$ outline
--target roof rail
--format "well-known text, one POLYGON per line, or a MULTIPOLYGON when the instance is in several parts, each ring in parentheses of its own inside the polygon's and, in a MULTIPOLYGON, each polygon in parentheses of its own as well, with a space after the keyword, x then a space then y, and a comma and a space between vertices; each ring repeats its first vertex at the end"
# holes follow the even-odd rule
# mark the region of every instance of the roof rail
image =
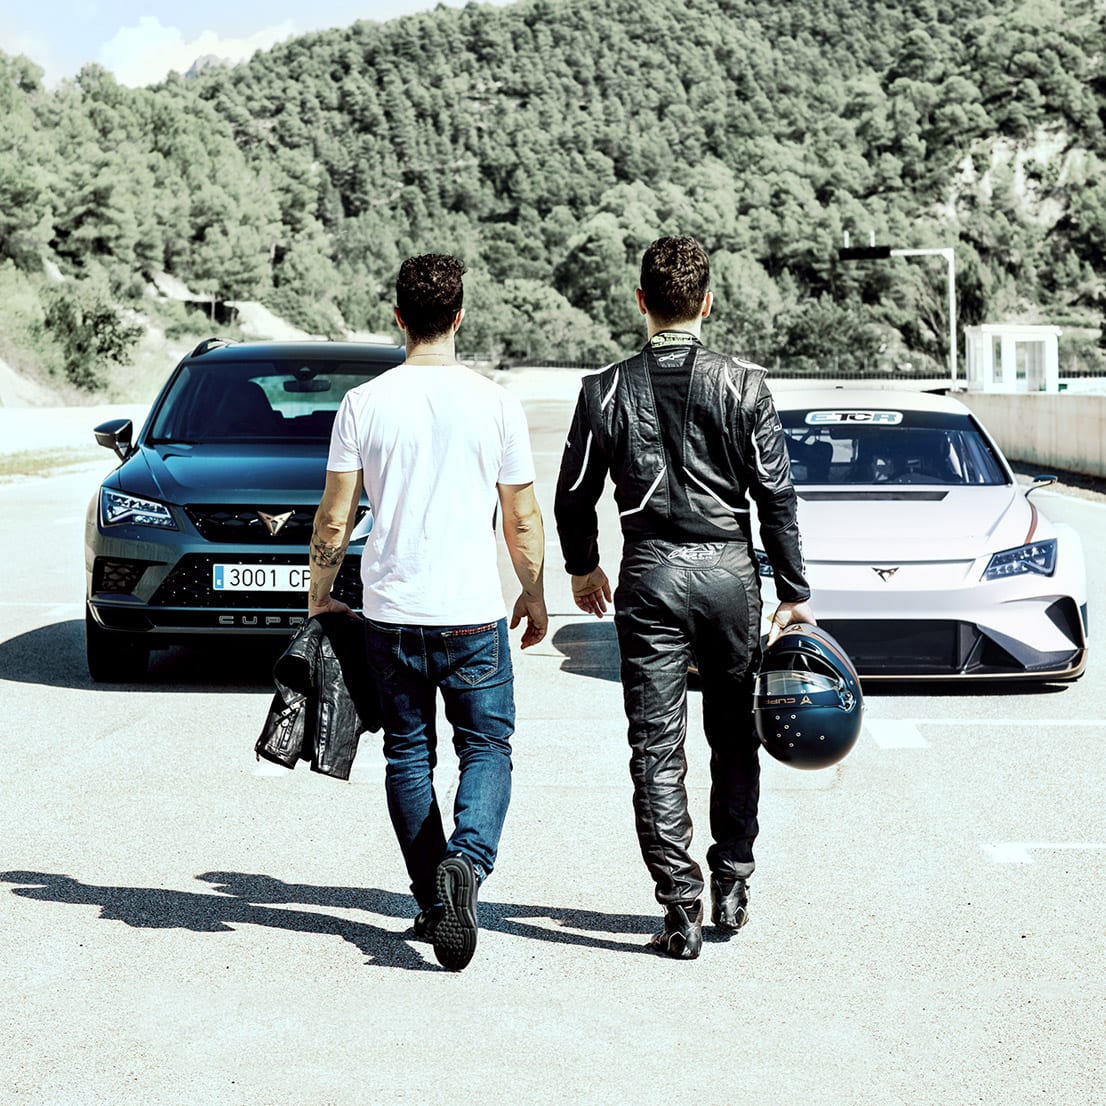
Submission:
POLYGON ((234 340, 220 337, 211 337, 200 342, 192 351, 190 357, 200 357, 213 349, 218 348, 232 344, 236 344, 234 340))

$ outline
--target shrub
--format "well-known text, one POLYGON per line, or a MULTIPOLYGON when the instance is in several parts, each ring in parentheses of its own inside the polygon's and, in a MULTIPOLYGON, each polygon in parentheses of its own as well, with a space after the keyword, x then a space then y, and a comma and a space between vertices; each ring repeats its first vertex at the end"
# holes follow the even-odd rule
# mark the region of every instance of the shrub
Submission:
POLYGON ((106 369, 111 363, 128 363, 134 347, 143 333, 141 326, 127 322, 113 302, 103 281, 88 279, 63 285, 48 291, 45 318, 45 328, 62 349, 64 375, 71 383, 85 390, 94 391, 104 386, 106 369))

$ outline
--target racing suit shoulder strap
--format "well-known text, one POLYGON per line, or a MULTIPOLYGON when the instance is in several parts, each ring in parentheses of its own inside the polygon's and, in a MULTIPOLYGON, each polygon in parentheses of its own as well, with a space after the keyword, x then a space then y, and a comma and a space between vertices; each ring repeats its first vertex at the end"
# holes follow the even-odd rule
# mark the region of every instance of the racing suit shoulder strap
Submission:
POLYGON ((752 362, 732 356, 717 355, 719 362, 719 369, 744 411, 753 412, 758 404, 767 374, 767 369, 752 362))
POLYGON ((616 400, 620 391, 628 387, 633 390, 635 379, 640 379, 639 375, 644 366, 644 354, 638 354, 625 360, 611 364, 599 372, 583 377, 582 386, 587 396, 588 408, 597 419, 603 411, 608 417, 616 405, 616 400))
POLYGON ((707 393, 714 394, 723 423, 739 433, 739 440, 752 432, 758 406, 762 401, 767 370, 752 362, 730 355, 710 350, 700 350, 696 365, 696 373, 700 381, 699 387, 705 400, 707 393))

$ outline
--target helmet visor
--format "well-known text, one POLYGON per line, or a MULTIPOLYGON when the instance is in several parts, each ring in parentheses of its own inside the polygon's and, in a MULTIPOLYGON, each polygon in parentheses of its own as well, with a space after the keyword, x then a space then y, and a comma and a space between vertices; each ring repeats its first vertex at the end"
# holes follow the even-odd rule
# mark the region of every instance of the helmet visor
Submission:
POLYGON ((841 685, 838 679, 819 673, 799 671, 781 670, 762 672, 759 677, 757 690, 759 695, 768 698, 795 696, 810 696, 826 693, 836 693, 841 685))

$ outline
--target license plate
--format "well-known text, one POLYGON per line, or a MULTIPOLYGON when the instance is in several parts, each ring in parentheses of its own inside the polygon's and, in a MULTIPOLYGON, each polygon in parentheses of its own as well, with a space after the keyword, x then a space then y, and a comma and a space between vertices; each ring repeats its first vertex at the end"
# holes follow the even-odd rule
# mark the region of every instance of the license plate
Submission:
POLYGON ((214 591, 306 591, 309 584, 309 570, 308 566, 288 565, 214 564, 213 568, 212 585, 214 591))

